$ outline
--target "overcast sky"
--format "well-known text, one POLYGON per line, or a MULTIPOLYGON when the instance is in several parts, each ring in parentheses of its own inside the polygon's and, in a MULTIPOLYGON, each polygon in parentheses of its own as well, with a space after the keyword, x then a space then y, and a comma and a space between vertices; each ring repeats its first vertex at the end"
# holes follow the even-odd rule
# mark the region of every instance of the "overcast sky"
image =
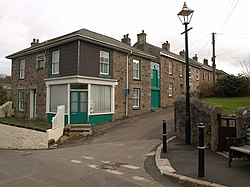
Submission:
MULTIPOLYGON (((23 49, 29 47, 33 38, 38 38, 41 42, 56 37, 84 28, 112 37, 119 40, 128 33, 134 45, 137 39, 137 34, 144 30, 147 35, 147 42, 160 47, 164 41, 169 41, 172 52, 179 53, 184 47, 184 35, 180 35, 184 31, 184 27, 176 15, 182 8, 184 1, 180 0, 104 0, 23 0, 0 0, 0 73, 10 74, 11 70, 11 61, 4 57, 8 55, 23 49)), ((189 57, 193 57, 197 53, 200 63, 205 58, 209 59, 209 64, 211 64, 212 47, 211 40, 213 31, 216 33, 216 61, 217 69, 222 69, 228 73, 235 74, 241 73, 241 68, 239 68, 239 62, 242 58, 246 58, 250 53, 250 29, 248 11, 249 13, 250 2, 247 0, 187 0, 186 2, 188 7, 195 10, 189 27, 194 27, 189 32, 189 57)))

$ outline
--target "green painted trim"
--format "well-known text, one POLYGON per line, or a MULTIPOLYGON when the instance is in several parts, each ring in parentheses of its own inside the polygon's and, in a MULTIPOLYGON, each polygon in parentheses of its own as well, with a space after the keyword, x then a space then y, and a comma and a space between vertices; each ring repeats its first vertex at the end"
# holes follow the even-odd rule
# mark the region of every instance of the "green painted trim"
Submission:
MULTIPOLYGON (((47 113, 47 121, 50 125, 52 122, 51 123, 52 119, 52 118, 57 114, 47 113)), ((65 125, 69 124, 68 123, 68 115, 63 116, 65 117, 64 121, 65 119, 64 124, 65 125)))
POLYGON ((90 115, 89 118, 89 122, 92 126, 96 125, 101 124, 112 121, 112 114, 103 114, 101 115, 90 115))

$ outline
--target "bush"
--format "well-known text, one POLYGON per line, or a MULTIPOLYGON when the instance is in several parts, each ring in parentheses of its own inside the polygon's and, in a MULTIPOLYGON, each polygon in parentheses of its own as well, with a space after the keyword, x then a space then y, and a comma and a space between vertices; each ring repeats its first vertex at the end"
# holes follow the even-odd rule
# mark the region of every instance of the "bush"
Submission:
POLYGON ((245 78, 241 76, 228 75, 224 75, 217 78, 216 88, 216 92, 217 96, 222 97, 233 97, 246 96, 247 94, 247 82, 245 78))
POLYGON ((4 104, 6 101, 7 103, 7 93, 5 89, 0 85, 0 106, 4 104))
POLYGON ((215 92, 215 86, 211 83, 205 82, 203 82, 199 84, 199 89, 200 93, 199 94, 199 98, 201 98, 214 97, 216 95, 215 92))

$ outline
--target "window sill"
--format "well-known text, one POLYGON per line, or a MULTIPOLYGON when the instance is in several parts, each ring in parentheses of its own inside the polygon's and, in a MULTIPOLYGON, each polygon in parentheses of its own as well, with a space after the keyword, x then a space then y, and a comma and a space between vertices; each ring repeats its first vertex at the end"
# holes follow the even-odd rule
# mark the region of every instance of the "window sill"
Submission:
POLYGON ((133 78, 133 81, 141 81, 141 79, 133 78))
POLYGON ((100 74, 98 75, 101 77, 110 78, 111 76, 110 75, 100 74))
POLYGON ((136 110, 140 110, 142 108, 138 107, 134 107, 131 109, 136 110))

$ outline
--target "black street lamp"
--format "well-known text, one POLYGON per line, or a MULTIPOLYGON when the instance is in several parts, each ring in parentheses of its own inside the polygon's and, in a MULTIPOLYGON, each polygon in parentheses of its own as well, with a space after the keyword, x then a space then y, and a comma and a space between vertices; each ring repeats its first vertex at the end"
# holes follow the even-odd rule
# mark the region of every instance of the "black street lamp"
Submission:
POLYGON ((190 145, 191 143, 191 139, 190 116, 190 94, 189 77, 190 75, 189 70, 189 66, 188 47, 188 31, 192 29, 193 28, 188 29, 188 24, 190 23, 194 10, 189 9, 186 4, 186 2, 185 1, 182 10, 177 14, 179 18, 183 25, 185 25, 185 31, 181 34, 185 33, 185 54, 186 72, 186 116, 185 123, 186 121, 185 134, 185 144, 190 145))

